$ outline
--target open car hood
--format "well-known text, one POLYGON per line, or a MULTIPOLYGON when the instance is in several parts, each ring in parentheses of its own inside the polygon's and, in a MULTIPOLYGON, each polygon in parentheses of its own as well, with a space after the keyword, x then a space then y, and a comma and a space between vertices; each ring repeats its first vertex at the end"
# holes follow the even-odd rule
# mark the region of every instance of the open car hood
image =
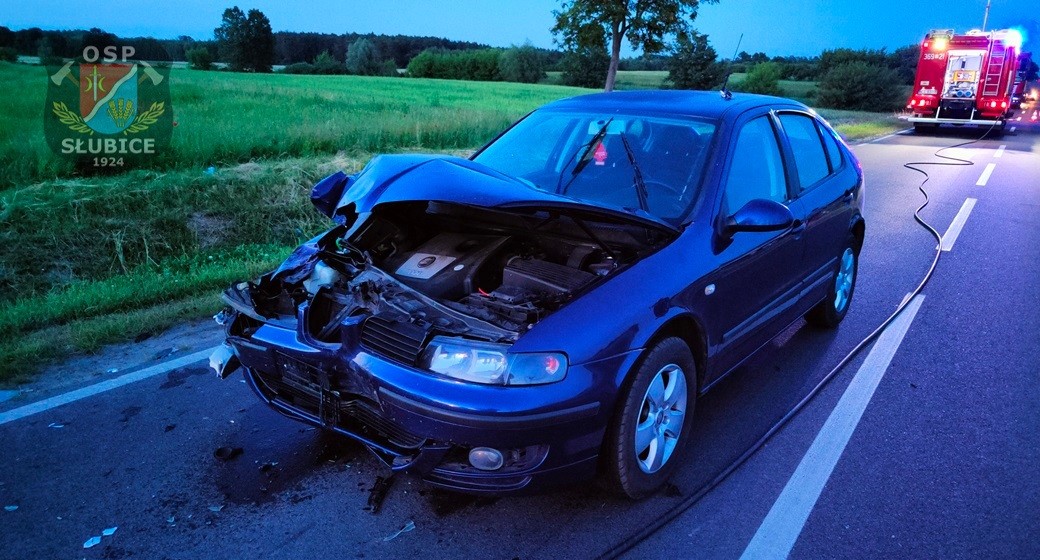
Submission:
POLYGON ((513 209, 522 210, 529 209, 552 210, 582 218, 639 224, 672 233, 679 231, 675 227, 646 212, 595 204, 537 189, 520 180, 473 161, 453 156, 410 154, 376 156, 358 175, 350 176, 339 172, 324 179, 315 186, 311 198, 318 210, 339 222, 350 221, 353 215, 369 212, 377 205, 394 202, 419 201, 443 202, 506 210, 513 209))

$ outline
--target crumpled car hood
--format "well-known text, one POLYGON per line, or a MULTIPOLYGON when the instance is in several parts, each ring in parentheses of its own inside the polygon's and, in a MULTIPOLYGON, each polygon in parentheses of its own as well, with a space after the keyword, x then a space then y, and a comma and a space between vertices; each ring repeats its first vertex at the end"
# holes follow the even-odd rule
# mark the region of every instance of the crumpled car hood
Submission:
POLYGON ((520 180, 473 161, 452 156, 417 154, 376 156, 358 175, 352 176, 339 172, 324 179, 315 186, 311 196, 316 208, 339 222, 353 214, 370 212, 376 205, 393 202, 420 201, 436 201, 500 209, 521 208, 555 209, 567 214, 618 220, 675 232, 675 227, 645 212, 637 210, 624 210, 593 204, 533 188, 520 180))

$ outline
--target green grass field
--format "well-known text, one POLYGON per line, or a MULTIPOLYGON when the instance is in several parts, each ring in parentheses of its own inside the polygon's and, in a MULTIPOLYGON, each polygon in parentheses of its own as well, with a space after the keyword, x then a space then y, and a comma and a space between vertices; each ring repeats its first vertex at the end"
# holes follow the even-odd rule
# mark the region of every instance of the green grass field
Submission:
MULTIPOLYGON (((592 91, 560 86, 341 76, 254 75, 174 69, 170 79, 176 123, 171 151, 142 168, 111 176, 77 177, 69 164, 51 154, 43 139, 42 120, 47 75, 42 67, 0 63, 0 82, 7 86, 0 97, 0 240, 0 382, 24 379, 42 363, 76 352, 90 352, 106 344, 157 331, 186 318, 208 315, 220 308, 216 293, 233 280, 252 277, 275 266, 295 245, 329 225, 310 205, 308 194, 315 181, 337 170, 355 172, 375 153, 406 151, 470 152, 525 113, 549 101, 592 91)), ((899 127, 895 119, 885 115, 823 111, 850 138, 886 133, 899 127)), ((621 88, 659 88, 665 72, 625 72, 618 77, 621 88)))

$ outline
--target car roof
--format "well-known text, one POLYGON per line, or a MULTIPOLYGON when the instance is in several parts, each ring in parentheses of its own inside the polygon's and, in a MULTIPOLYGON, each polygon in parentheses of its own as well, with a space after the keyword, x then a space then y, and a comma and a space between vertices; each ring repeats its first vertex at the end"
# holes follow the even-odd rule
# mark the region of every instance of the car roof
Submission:
POLYGON ((584 95, 559 100, 545 105, 542 109, 583 110, 591 110, 600 112, 636 112, 678 114, 698 117, 714 120, 723 120, 727 118, 734 118, 747 110, 759 107, 791 108, 811 110, 803 104, 786 98, 734 92, 729 100, 716 91, 666 90, 636 90, 584 95))

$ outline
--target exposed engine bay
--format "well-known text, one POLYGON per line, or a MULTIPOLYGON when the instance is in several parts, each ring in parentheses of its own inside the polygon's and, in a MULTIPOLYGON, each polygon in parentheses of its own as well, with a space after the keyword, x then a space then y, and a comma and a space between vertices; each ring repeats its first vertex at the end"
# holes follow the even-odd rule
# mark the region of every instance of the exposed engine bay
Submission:
POLYGON ((260 322, 305 322, 306 331, 316 340, 327 343, 342 342, 341 327, 371 319, 366 327, 385 327, 387 341, 402 340, 403 344, 382 344, 383 353, 406 363, 415 360, 411 354, 395 355, 402 348, 416 348, 432 334, 444 334, 494 342, 512 342, 532 326, 605 277, 655 250, 665 241, 663 233, 634 224, 609 223, 543 210, 505 211, 426 201, 380 205, 348 226, 340 226, 296 250, 282 266, 254 283, 240 283, 225 292, 225 300, 237 311, 260 322))

